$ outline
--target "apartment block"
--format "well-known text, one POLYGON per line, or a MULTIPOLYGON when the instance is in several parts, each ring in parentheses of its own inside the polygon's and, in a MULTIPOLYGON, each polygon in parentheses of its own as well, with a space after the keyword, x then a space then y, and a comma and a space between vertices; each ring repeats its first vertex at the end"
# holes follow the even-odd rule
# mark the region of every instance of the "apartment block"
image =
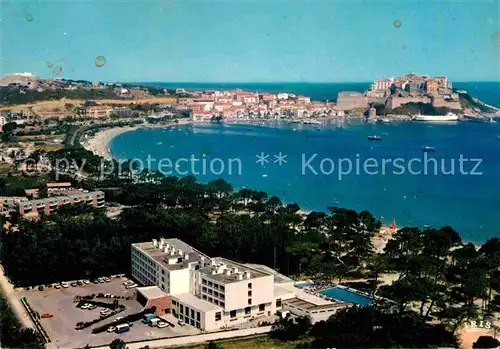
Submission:
POLYGON ((47 215, 65 205, 72 205, 82 203, 98 208, 104 207, 104 193, 100 191, 90 192, 56 196, 48 198, 32 200, 24 200, 16 202, 9 206, 9 213, 16 212, 21 216, 30 214, 35 215, 43 214, 47 215))

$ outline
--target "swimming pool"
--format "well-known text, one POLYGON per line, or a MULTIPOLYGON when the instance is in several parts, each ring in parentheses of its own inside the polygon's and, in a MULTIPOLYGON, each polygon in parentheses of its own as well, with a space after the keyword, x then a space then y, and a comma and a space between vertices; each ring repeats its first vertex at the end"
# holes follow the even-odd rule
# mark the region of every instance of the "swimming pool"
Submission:
POLYGON ((347 302, 351 302, 363 306, 369 305, 373 303, 373 299, 367 296, 355 293, 346 289, 338 287, 334 287, 318 292, 329 297, 331 297, 337 300, 347 302))

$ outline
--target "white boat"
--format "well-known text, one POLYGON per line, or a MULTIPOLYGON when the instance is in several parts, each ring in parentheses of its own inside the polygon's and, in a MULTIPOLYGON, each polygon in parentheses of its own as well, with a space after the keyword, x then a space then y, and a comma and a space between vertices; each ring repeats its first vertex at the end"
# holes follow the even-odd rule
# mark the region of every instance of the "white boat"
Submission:
POLYGON ((458 120, 458 116, 456 114, 449 112, 445 115, 423 115, 419 112, 416 116, 415 114, 412 119, 416 121, 456 121, 458 120))

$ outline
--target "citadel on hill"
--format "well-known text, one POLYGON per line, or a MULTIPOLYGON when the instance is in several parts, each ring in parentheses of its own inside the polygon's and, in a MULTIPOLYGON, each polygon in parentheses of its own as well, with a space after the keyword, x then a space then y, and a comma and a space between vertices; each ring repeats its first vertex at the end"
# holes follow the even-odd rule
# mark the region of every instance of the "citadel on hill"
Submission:
POLYGON ((347 110, 366 109, 370 105, 383 105, 388 109, 392 110, 409 103, 422 103, 429 104, 436 108, 443 107, 453 110, 461 110, 462 106, 460 102, 460 94, 466 91, 453 91, 451 83, 446 76, 437 76, 432 78, 427 75, 421 75, 411 73, 395 78, 387 78, 375 80, 369 90, 363 93, 355 92, 339 92, 337 100, 337 104, 340 109, 347 110))

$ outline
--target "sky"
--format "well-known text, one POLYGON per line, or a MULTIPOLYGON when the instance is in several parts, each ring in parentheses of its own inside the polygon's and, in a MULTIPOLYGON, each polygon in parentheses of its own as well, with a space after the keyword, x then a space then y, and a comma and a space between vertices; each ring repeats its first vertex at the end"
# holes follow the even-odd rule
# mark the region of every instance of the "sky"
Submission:
POLYGON ((174 82, 344 82, 371 81, 377 78, 396 76, 412 72, 433 75, 445 74, 454 81, 500 81, 500 1, 402 1, 356 0, 310 1, 244 0, 222 1, 194 0, 162 1, 99 0, 71 1, 14 1, 0 0, 1 57, 0 73, 29 72, 42 77, 55 77, 54 68, 60 66, 63 70, 57 76, 69 79, 133 82, 157 81, 174 82), (107 58, 104 66, 96 67, 95 60, 99 55, 107 58))

